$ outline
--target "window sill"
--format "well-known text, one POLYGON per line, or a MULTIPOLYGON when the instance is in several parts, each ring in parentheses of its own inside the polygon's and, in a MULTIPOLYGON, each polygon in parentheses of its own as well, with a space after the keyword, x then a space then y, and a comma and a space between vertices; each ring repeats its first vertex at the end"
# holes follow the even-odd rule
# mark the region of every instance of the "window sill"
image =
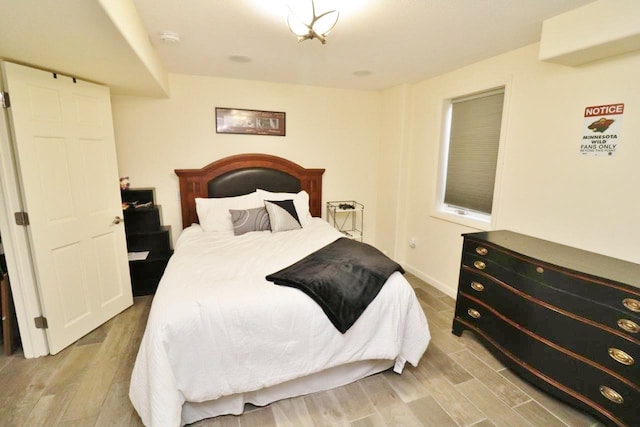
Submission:
POLYGON ((452 209, 448 210, 439 210, 435 209, 431 212, 431 216, 438 219, 476 229, 482 231, 488 231, 492 230, 491 222, 491 218, 487 216, 484 216, 471 213, 463 214, 458 213, 452 209))

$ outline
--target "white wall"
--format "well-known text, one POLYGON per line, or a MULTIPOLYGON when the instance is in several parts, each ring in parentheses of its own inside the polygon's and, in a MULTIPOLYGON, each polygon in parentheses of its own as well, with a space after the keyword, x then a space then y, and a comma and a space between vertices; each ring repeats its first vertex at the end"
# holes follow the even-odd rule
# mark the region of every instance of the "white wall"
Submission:
POLYGON ((171 225, 174 241, 182 230, 177 178, 173 169, 199 168, 223 157, 240 153, 266 153, 284 157, 308 168, 325 168, 323 191, 324 202, 331 200, 355 199, 365 205, 365 241, 375 242, 377 193, 375 182, 378 172, 381 120, 381 94, 377 92, 356 91, 184 75, 169 75, 171 98, 159 100, 140 97, 113 96, 112 103, 120 176, 129 176, 133 187, 156 187, 157 203, 161 204, 164 224, 171 225), (286 112, 286 137, 218 134, 215 130, 215 107, 240 108, 286 112))
POLYGON ((411 87, 411 109, 407 123, 409 136, 404 150, 409 153, 409 163, 405 169, 408 191, 402 200, 397 221, 405 225, 398 236, 400 250, 397 257, 409 269, 453 296, 456 291, 463 233, 477 231, 430 216, 436 186, 443 100, 479 89, 489 88, 502 81, 508 82, 509 97, 506 101, 506 130, 501 177, 497 194, 496 229, 507 229, 633 262, 640 263, 640 225, 638 221, 640 209, 640 192, 635 188, 640 182, 640 87, 640 54, 628 54, 575 68, 541 62, 537 58, 539 44, 535 44, 417 84, 411 87), (584 109, 588 106, 625 102, 621 139, 614 157, 587 157, 579 154, 584 109), (418 247, 410 250, 406 240, 411 236, 418 237, 418 247))

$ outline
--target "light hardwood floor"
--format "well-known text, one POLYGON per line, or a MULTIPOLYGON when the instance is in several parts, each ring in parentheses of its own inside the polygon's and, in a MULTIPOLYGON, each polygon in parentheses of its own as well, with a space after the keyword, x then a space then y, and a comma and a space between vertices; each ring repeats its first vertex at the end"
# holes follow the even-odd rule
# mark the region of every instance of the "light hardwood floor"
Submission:
MULTIPOLYGON (((263 408, 250 407, 242 416, 225 416, 194 423, 198 427, 266 427, 339 426, 362 427, 395 426, 478 426, 568 426, 583 427, 601 425, 593 419, 548 396, 524 382, 507 370, 482 347, 468 331, 460 339, 450 333, 455 300, 407 273, 429 321, 433 340, 417 368, 407 367, 401 376, 388 371, 339 388, 306 396, 280 401, 263 408)), ((151 303, 151 297, 135 298, 135 305, 57 355, 27 360, 18 354, 0 358, 0 426, 138 426, 142 424, 128 399, 129 378, 151 303)))

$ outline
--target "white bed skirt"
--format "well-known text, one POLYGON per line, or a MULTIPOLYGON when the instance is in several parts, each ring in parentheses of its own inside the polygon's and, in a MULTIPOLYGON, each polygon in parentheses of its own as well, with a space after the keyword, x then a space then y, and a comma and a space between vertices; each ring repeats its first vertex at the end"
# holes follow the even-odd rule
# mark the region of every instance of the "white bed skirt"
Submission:
POLYGON ((305 377, 299 378, 256 391, 225 396, 213 401, 201 402, 185 402, 182 408, 182 424, 189 424, 207 418, 229 414, 239 415, 243 413, 245 402, 258 406, 264 406, 279 400, 331 389, 351 383, 360 379, 386 370, 394 366, 394 361, 388 360, 366 360, 352 363, 328 369, 305 377))

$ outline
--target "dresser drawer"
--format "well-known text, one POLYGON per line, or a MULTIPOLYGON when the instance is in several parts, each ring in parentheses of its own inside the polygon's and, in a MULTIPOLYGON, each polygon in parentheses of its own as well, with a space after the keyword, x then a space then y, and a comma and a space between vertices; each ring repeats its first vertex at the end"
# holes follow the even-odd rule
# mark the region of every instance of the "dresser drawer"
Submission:
MULTIPOLYGON (((470 288, 473 281, 481 282, 488 281, 498 284, 502 284, 511 288, 517 293, 519 291, 549 305, 609 328, 615 333, 621 333, 635 342, 640 342, 640 316, 615 308, 608 306, 533 280, 515 273, 496 264, 489 260, 484 260, 486 267, 483 271, 463 264, 461 270, 459 288, 470 288)), ((467 254, 468 258, 473 256, 467 254)))
POLYGON ((468 271, 475 272, 479 275, 499 281, 521 290, 525 293, 543 301, 577 315, 617 330, 633 339, 640 340, 640 314, 628 310, 620 306, 616 307, 604 304, 599 300, 585 297, 576 292, 545 282, 534 280, 529 276, 520 274, 511 266, 506 266, 489 257, 483 257, 466 252, 463 256, 462 272, 468 271))
POLYGON ((487 340, 520 370, 525 370, 549 391, 564 398, 577 402, 580 407, 587 407, 598 412, 601 418, 612 424, 635 426, 640 424, 640 392, 619 379, 576 358, 570 356, 546 342, 535 338, 527 328, 509 319, 480 300, 460 294, 458 298, 455 322, 463 324, 468 328, 477 332, 487 340))
POLYGON ((131 233, 153 231, 159 231, 161 228, 161 215, 160 206, 150 206, 152 207, 134 208, 129 208, 123 211, 125 227, 125 233, 131 233))
POLYGON ((493 261, 494 265, 501 265, 503 268, 530 279, 602 304, 624 311, 628 315, 640 320, 640 289, 627 285, 558 267, 552 264, 529 258, 525 255, 509 252, 485 242, 467 238, 464 243, 463 254, 463 264, 472 267, 477 262, 493 261))
MULTIPOLYGON (((493 280, 490 276, 482 276, 476 272, 463 270, 461 276, 460 295, 466 298, 475 298, 498 312, 505 317, 524 327, 544 340, 548 340, 551 345, 556 345, 566 350, 567 355, 576 354, 571 357, 584 358, 584 362, 599 366, 602 370, 607 371, 632 387, 639 388, 636 384, 640 384, 640 342, 614 329, 608 328, 586 319, 582 319, 569 312, 557 308, 523 291, 522 287, 518 289, 493 280), (463 283, 469 283, 466 287, 463 283)), ((559 292, 538 285, 535 290, 540 294, 559 292)), ((559 297, 551 295, 547 300, 557 299, 559 297)), ((457 310, 456 315, 465 315, 457 310)))

